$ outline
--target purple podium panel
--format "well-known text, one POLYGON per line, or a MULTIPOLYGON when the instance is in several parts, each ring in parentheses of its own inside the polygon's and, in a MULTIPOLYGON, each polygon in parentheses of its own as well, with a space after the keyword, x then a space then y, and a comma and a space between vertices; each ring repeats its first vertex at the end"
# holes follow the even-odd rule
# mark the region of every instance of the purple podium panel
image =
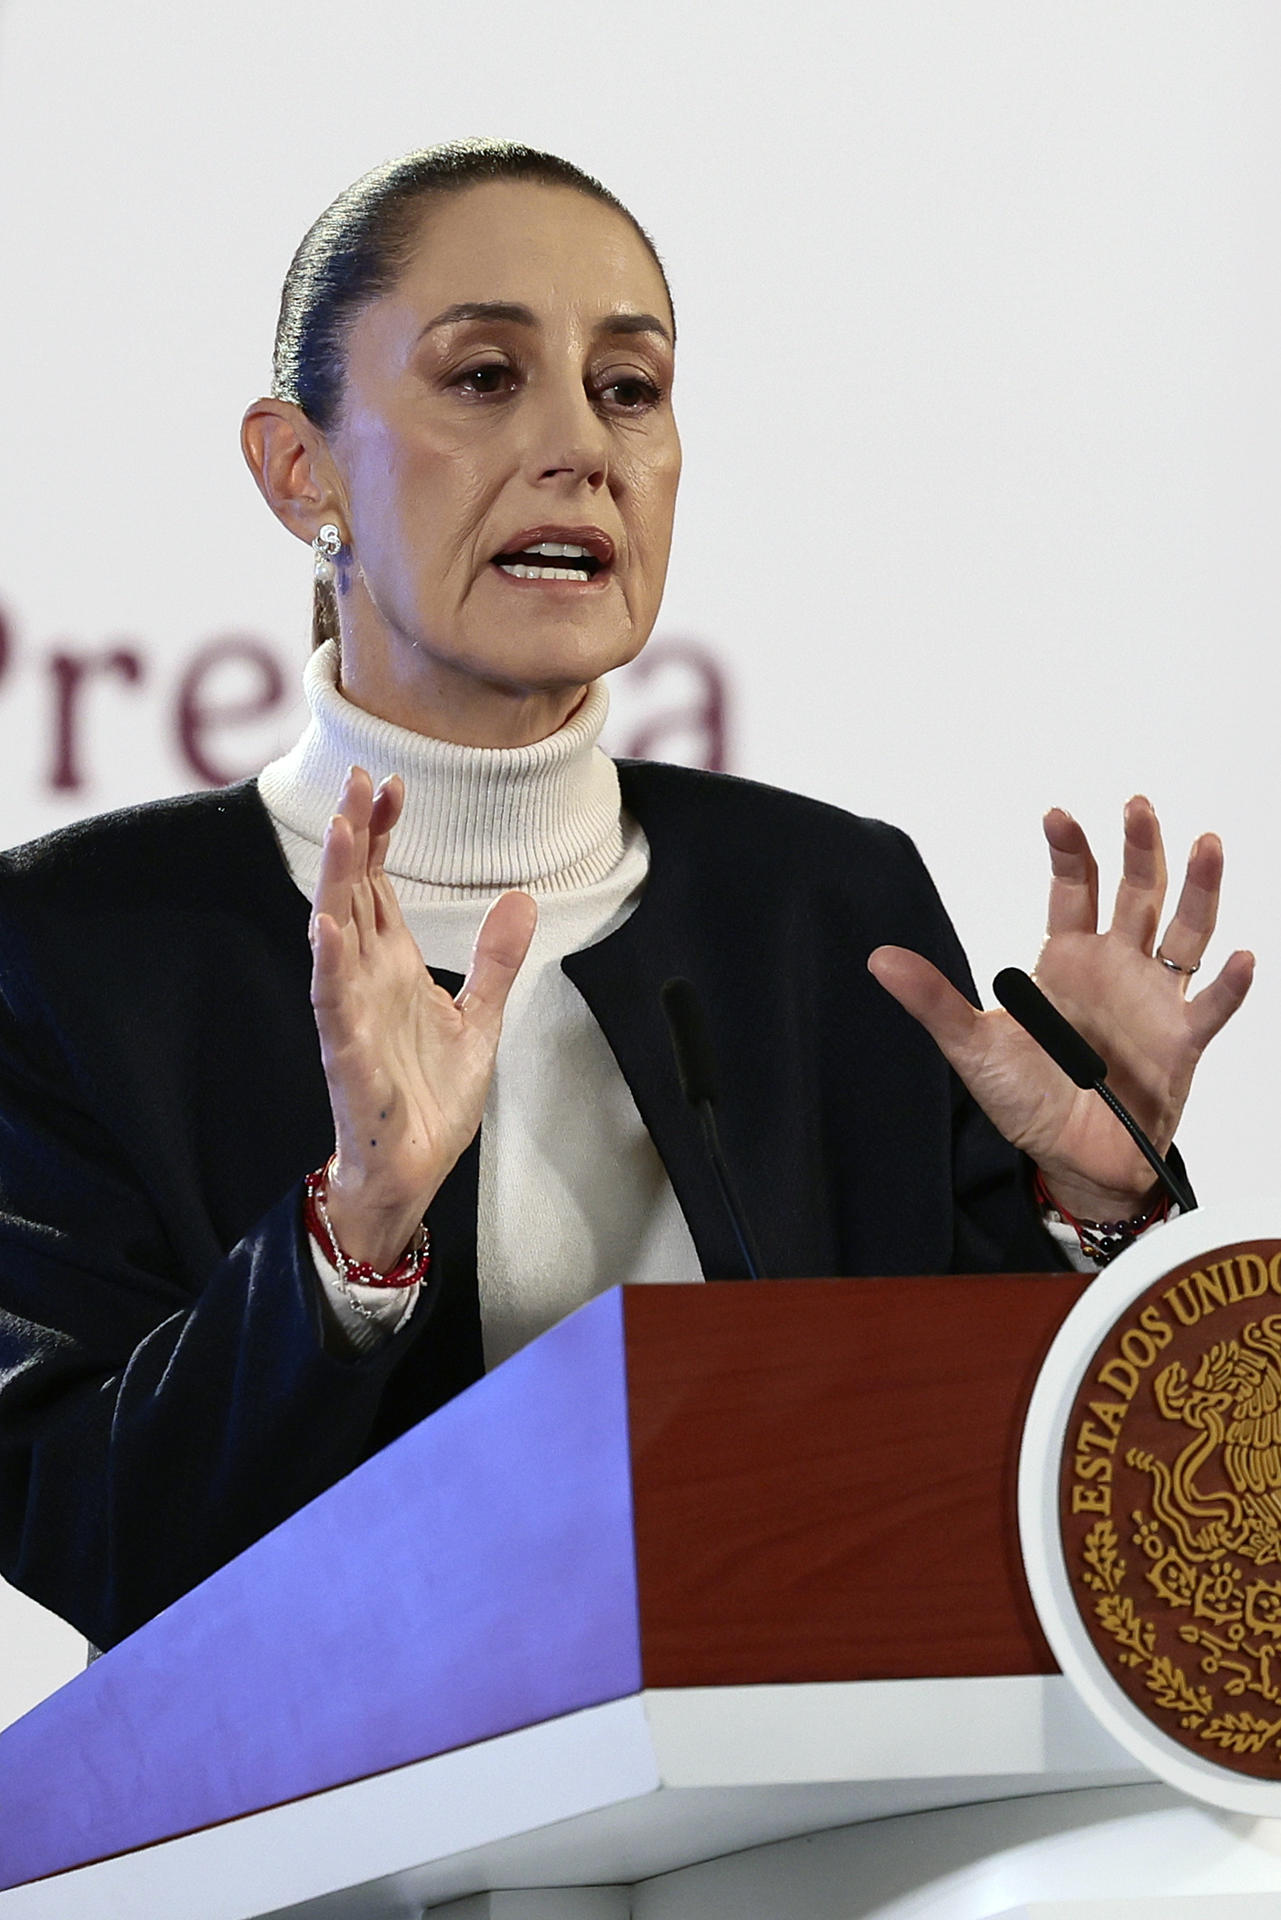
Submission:
POLYGON ((12 1886, 639 1691, 641 1670, 621 1292, 615 1288, 562 1323, 321 1496, 0 1735, 0 1886, 12 1886))

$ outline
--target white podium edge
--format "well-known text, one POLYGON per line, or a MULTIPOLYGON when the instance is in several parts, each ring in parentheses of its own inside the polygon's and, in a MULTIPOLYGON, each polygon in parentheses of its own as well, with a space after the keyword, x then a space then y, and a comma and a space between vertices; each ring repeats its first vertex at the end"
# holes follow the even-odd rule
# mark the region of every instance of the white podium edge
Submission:
POLYGON ((0 1920, 170 1920, 241 1920, 313 1908, 318 1916, 342 1911, 342 1891, 412 1882, 414 1899, 441 1902, 490 1887, 640 1880, 745 1847, 871 1817, 1083 1787, 1135 1784, 1151 1777, 1090 1718, 1062 1676, 1001 1677, 647 1691, 0 1894, 0 1920))

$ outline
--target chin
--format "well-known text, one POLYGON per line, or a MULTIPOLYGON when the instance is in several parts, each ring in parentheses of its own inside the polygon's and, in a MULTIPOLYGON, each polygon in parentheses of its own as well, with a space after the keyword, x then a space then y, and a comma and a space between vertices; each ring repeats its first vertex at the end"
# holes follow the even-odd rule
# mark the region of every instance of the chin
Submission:
MULTIPOLYGON (((544 630, 530 632, 525 643, 513 651, 509 634, 501 663, 494 658, 495 676, 540 692, 589 683, 633 660, 641 651, 645 641, 630 629, 606 633, 576 629, 567 622, 551 633, 544 630)), ((479 659, 473 656, 473 664, 480 665, 479 659)))

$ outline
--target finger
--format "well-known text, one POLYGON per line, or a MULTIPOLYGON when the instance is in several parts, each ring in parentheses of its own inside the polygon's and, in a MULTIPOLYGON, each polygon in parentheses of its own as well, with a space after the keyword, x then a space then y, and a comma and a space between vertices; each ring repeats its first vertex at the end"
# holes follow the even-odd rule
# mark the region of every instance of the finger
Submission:
POLYGON ((954 1067, 960 1068, 968 1060, 978 1040, 982 1016, 935 966, 918 954, 892 945, 877 948, 866 963, 873 976, 907 1011, 923 1025, 954 1067))
POLYGON ((368 772, 362 767, 354 765, 348 770, 340 798, 339 812, 347 819, 351 828, 354 860, 353 881, 358 885, 364 878, 368 867, 371 819, 373 810, 373 786, 368 772))
POLYGON ((1188 1003, 1188 1026, 1195 1043, 1200 1050, 1217 1034, 1244 1000, 1253 980, 1255 961, 1253 953, 1240 949, 1231 955, 1216 978, 1188 1003))
POLYGON ((406 925, 395 883, 385 871, 379 870, 370 880, 368 890, 373 908, 374 932, 380 936, 400 932, 406 925))
POLYGON ((1167 880, 1164 852, 1158 820, 1149 801, 1142 795, 1133 797, 1126 805, 1122 879, 1118 888, 1112 923, 1112 930, 1145 953, 1153 953, 1167 880))
POLYGON ((404 924, 398 897, 385 868, 390 836, 402 812, 404 799, 404 783, 397 774, 382 781, 373 794, 368 861, 373 927, 379 933, 400 928, 404 924))
POLYGON ((947 1061, 1000 1132, 1013 1143, 1034 1152, 1037 1142, 1052 1143, 1061 1133, 1075 1093, 1069 1080, 1006 1011, 979 1011, 925 958, 900 948, 882 947, 874 952, 867 963, 874 976, 923 1025, 947 1061))
POLYGON ((1071 815, 1061 808, 1053 808, 1044 816, 1043 827, 1050 854, 1051 874, 1047 929, 1049 935, 1075 932, 1094 933, 1097 929, 1098 905, 1098 870, 1084 831, 1071 815))
POLYGON ((1192 969, 1199 965, 1214 930, 1217 918, 1223 867, 1223 850, 1217 835, 1204 833, 1194 843, 1190 853, 1184 881, 1174 915, 1160 941, 1160 952, 1178 967, 1192 969))
POLYGON ((351 834, 350 872, 351 876, 350 916, 363 947, 377 930, 377 911, 369 880, 370 859, 375 811, 375 796, 371 778, 366 769, 354 764, 348 771, 341 794, 339 813, 347 821, 351 834))
POLYGON ((371 873, 379 871, 384 867, 390 834, 399 820, 403 808, 405 791, 403 781, 399 775, 392 775, 383 781, 375 791, 372 798, 368 863, 371 873))
POLYGON ((361 952, 367 952, 378 929, 378 915, 373 888, 366 877, 353 886, 351 904, 351 919, 355 927, 361 952))
POLYGON ((345 814, 337 813, 330 820, 323 841, 319 875, 313 906, 313 926, 316 915, 329 915, 340 929, 346 927, 351 919, 352 881, 354 862, 351 823, 345 814))
POLYGON ((490 907, 478 933, 468 973, 455 1002, 473 1024, 484 1025, 499 1022, 512 984, 527 952, 537 921, 537 905, 528 893, 509 890, 490 907))
POLYGON ((346 981, 346 949, 342 929, 330 913, 318 912, 312 916, 311 939, 313 958, 311 986, 311 1003, 323 1027, 324 1037, 330 1044, 341 1045, 348 1032, 346 981))

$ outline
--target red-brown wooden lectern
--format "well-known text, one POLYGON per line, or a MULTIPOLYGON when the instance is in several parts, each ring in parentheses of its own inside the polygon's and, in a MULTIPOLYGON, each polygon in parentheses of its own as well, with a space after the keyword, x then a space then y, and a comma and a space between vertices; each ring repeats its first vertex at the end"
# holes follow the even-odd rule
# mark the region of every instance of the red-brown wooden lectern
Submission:
POLYGON ((1033 1614, 1016 1545, 1014 1482, 1022 1417, 1042 1356, 1084 1283, 1073 1275, 653 1286, 612 1291, 583 1309, 305 1509, 0 1737, 0 1920, 129 1914, 132 1920, 240 1920, 252 1914, 405 1914, 489 1888, 633 1881, 743 1846, 868 1817, 1056 1787, 1136 1779, 1137 1770, 1064 1693, 1033 1614))

